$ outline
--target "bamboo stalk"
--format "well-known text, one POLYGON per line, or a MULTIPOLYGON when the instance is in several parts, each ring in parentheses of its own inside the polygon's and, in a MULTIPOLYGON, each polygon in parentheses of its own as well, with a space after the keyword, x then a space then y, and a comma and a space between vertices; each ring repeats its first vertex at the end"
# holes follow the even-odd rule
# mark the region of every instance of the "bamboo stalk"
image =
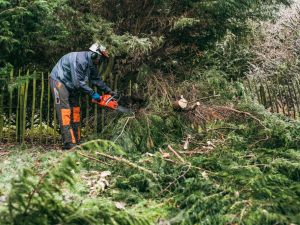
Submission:
POLYGON ((57 129, 57 116, 55 102, 53 102, 53 110, 54 108, 53 113, 54 113, 53 116, 54 120, 53 118, 53 132, 54 140, 53 140, 55 145, 56 141, 56 135, 55 133, 57 129))
POLYGON ((20 102, 19 119, 19 131, 20 129, 19 136, 19 140, 22 144, 23 142, 23 135, 24 133, 23 129, 24 125, 23 127, 24 120, 23 122, 24 114, 23 116, 24 112, 24 103, 25 89, 25 85, 27 85, 23 83, 21 84, 20 95, 20 102))
MULTIPOLYGON (((50 88, 50 84, 51 83, 47 82, 47 122, 46 120, 47 129, 46 127, 47 135, 49 134, 48 130, 49 132, 50 120, 50 105, 51 97, 50 88)), ((46 144, 48 144, 48 135, 46 138, 46 144)))
MULTIPOLYGON (((97 129, 98 119, 98 106, 96 103, 94 106, 94 133, 97 133, 97 129)), ((95 87, 95 92, 97 92, 97 87, 95 87)))
POLYGON ((31 117, 31 130, 33 130, 34 126, 34 119, 35 113, 36 97, 36 72, 35 70, 33 78, 32 95, 32 102, 31 117))
MULTIPOLYGON (((13 93, 13 89, 11 88, 7 89, 9 90, 9 111, 8 120, 8 124, 9 132, 11 127, 12 113, 12 107, 13 93)), ((14 70, 12 68, 9 79, 11 83, 13 80, 13 74, 14 70)), ((8 137, 8 141, 10 142, 10 134, 8 137)))
MULTIPOLYGON (((20 103, 20 99, 21 87, 22 86, 18 85, 17 97, 18 101, 17 99, 16 115, 16 140, 17 142, 19 139, 19 117, 20 111, 19 113, 20 103)), ((19 69, 18 77, 20 77, 20 73, 21 73, 19 69)))
POLYGON ((104 129, 105 125, 105 110, 103 109, 101 109, 101 133, 104 129))
POLYGON ((42 72, 41 79, 41 88, 40 103, 40 111, 39 109, 40 113, 40 122, 39 120, 40 124, 40 128, 42 127, 42 123, 43 111, 43 106, 44 90, 44 75, 42 72))
POLYGON ((86 118, 85 129, 88 134, 89 130, 89 126, 90 128, 89 123, 89 109, 90 111, 89 106, 89 97, 90 96, 86 95, 86 112, 85 116, 86 114, 85 120, 86 118))
MULTIPOLYGON (((23 123, 22 132, 23 132, 22 137, 22 143, 26 142, 25 141, 26 129, 26 116, 27 112, 26 114, 27 104, 28 92, 29 80, 30 79, 26 78, 25 86, 24 101, 23 116, 22 121, 23 119, 23 123)), ((27 71, 27 76, 29 76, 29 71, 27 71)))

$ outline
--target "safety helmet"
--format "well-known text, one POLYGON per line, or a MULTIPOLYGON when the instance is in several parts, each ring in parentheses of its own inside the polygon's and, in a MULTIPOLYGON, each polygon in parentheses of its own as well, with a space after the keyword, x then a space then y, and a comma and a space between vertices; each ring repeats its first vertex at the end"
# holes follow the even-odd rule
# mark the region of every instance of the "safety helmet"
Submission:
POLYGON ((97 43, 95 43, 88 49, 94 53, 96 53, 95 55, 96 57, 96 54, 103 56, 107 58, 109 58, 108 51, 107 52, 106 47, 97 43))

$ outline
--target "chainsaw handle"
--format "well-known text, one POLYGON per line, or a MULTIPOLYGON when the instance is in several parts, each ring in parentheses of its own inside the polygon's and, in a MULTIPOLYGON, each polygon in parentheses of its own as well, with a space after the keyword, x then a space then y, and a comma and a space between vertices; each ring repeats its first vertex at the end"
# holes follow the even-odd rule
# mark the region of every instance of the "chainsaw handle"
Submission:
POLYGON ((92 103, 95 103, 101 107, 105 107, 107 108, 114 109, 114 110, 118 108, 118 103, 116 99, 114 99, 114 97, 110 95, 105 95, 101 96, 101 97, 99 101, 92 99, 92 103))

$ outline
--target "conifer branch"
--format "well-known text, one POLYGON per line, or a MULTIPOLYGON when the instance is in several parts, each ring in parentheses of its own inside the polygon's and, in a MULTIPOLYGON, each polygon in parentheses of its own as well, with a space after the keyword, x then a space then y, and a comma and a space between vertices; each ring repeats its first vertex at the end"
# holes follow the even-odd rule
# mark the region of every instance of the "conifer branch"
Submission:
POLYGON ((182 163, 185 163, 185 160, 172 148, 169 144, 168 146, 168 150, 172 152, 182 163))
POLYGON ((148 174, 149 174, 156 179, 157 179, 157 174, 153 173, 152 171, 138 165, 129 161, 129 160, 119 157, 115 156, 113 156, 103 153, 97 152, 96 154, 98 155, 109 159, 112 160, 123 163, 130 167, 135 168, 148 174))
POLYGON ((236 113, 245 115, 251 118, 259 123, 262 127, 266 129, 267 127, 263 124, 261 120, 260 120, 256 117, 251 114, 251 113, 243 111, 240 111, 236 109, 228 107, 222 106, 223 107, 219 107, 226 110, 235 112, 236 113))
POLYGON ((40 178, 37 184, 29 195, 27 204, 24 211, 24 215, 27 215, 27 212, 30 206, 32 200, 36 192, 37 193, 38 191, 40 186, 44 180, 47 175, 48 175, 50 170, 49 171, 43 174, 40 178))
POLYGON ((110 165, 108 164, 107 163, 96 158, 89 155, 84 154, 80 152, 78 152, 79 155, 89 159, 93 160, 97 162, 102 163, 108 166, 110 165))

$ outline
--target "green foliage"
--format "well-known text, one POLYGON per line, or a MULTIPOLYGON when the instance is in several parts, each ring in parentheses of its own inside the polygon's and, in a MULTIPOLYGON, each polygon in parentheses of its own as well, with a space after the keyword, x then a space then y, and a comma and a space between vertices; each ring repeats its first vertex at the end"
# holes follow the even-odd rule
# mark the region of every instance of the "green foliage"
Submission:
POLYGON ((278 223, 283 224, 297 223, 299 219, 300 198, 299 187, 300 176, 298 131, 300 126, 298 122, 285 120, 281 117, 266 112, 263 108, 252 103, 238 105, 238 110, 246 110, 261 121, 266 127, 258 125, 257 121, 250 117, 230 117, 226 121, 212 123, 208 126, 213 131, 223 127, 231 127, 235 129, 225 129, 222 133, 223 140, 208 154, 192 155, 182 155, 184 162, 179 161, 172 153, 169 158, 175 163, 166 161, 157 150, 160 147, 167 152, 165 144, 171 144, 177 150, 181 148, 181 142, 183 135, 174 124, 179 123, 183 130, 188 131, 195 137, 194 141, 204 142, 217 138, 220 134, 216 132, 198 135, 190 129, 186 121, 181 116, 164 123, 160 117, 145 117, 139 121, 128 121, 122 134, 118 133, 118 143, 127 146, 125 141, 130 139, 131 147, 124 150, 108 141, 96 140, 87 143, 82 146, 82 151, 75 155, 70 153, 71 158, 67 158, 63 163, 41 176, 37 176, 27 170, 17 179, 12 182, 12 188, 8 200, 8 206, 12 213, 9 217, 9 212, 1 209, 1 216, 11 222, 19 218, 28 221, 36 221, 31 216, 38 214, 40 219, 39 224, 46 224, 52 222, 70 224, 115 224, 145 224, 146 220, 149 224, 165 221, 175 224, 221 224, 225 223, 270 224, 278 223), (94 199, 81 190, 80 195, 76 194, 76 190, 71 188, 77 182, 81 182, 71 170, 77 171, 81 170, 94 171, 112 171, 109 189, 94 199), (151 130, 159 126, 160 131, 151 133, 154 145, 148 150, 146 140, 132 141, 134 137, 143 137, 148 131, 147 122, 151 130), (157 180, 137 168, 142 167, 158 175, 157 180), (115 202, 120 202, 126 205, 124 210, 116 209, 115 202), (120 157, 111 159, 104 158, 98 153, 103 153, 120 157), (81 154, 87 155, 91 158, 82 158, 81 154), (147 202, 152 202, 152 207, 147 206, 147 202), (28 208, 29 196, 32 197, 28 208), (125 164, 120 158, 127 160, 125 164), (50 206, 45 204, 49 202, 50 206))
MULTIPOLYGON (((235 81, 249 71, 249 62, 253 57, 251 46, 254 37, 247 32, 251 29, 249 21, 262 20, 272 17, 280 3, 288 5, 290 1, 256 1, 252 0, 212 1, 151 1, 123 1, 115 0, 93 1, 73 0, 45 2, 46 1, 0 1, 0 13, 1 25, 0 45, 5 51, 0 60, 24 67, 31 63, 37 66, 48 67, 49 59, 54 62, 66 51, 86 49, 93 40, 98 40, 109 46, 115 62, 116 74, 124 76, 129 74, 136 79, 136 84, 144 87, 151 103, 134 116, 117 118, 103 130, 101 137, 112 141, 96 139, 82 145, 73 153, 66 153, 67 157, 60 163, 51 162, 54 166, 47 171, 36 172, 37 168, 25 169, 20 176, 12 181, 10 192, 6 201, 0 203, 0 219, 3 224, 234 224, 296 224, 300 219, 300 167, 299 163, 300 131, 299 122, 266 112, 263 107, 252 102, 245 95, 243 83, 235 81), (237 103, 238 109, 247 113, 224 115, 224 121, 207 122, 208 129, 204 132, 194 128, 184 114, 170 111, 170 100, 179 93, 190 99, 218 95, 223 102, 237 103), (111 172, 106 189, 94 196, 90 195, 91 183, 81 178, 81 172, 99 174, 103 171, 111 172), (192 136, 189 150, 200 151, 196 154, 182 153, 182 143, 188 134, 192 136), (178 89, 171 80, 164 81, 165 73, 175 74, 181 82, 178 89), (169 144, 181 155, 181 159, 168 150, 169 144), (215 146, 206 152, 207 144, 215 141, 215 146), (16 62, 15 55, 23 55, 23 60, 16 62), (17 27, 10 26, 19 23, 17 27)), ((277 68, 281 75, 286 72, 290 63, 277 68)), ((15 83, 22 82, 20 77, 15 83)), ((1 195, 7 194, 1 190, 1 195)))
POLYGON ((43 47, 50 47, 49 45, 51 41, 55 41, 56 35, 56 21, 52 14, 54 4, 49 4, 43 0, 33 1, 0 1, 0 10, 1 32, 0 41, 1 55, 0 62, 9 62, 18 67, 32 63, 32 60, 36 60, 36 62, 40 63, 42 62, 38 59, 43 56, 43 50, 47 50, 43 47), (47 35, 47 42, 42 42, 47 35))
POLYGON ((81 203, 70 200, 77 197, 70 194, 70 190, 74 190, 75 174, 78 170, 75 160, 78 160, 75 154, 70 154, 62 160, 62 161, 42 175, 36 175, 31 169, 25 169, 20 176, 12 181, 12 186, 8 198, 7 206, 8 210, 4 210, 0 211, 1 224, 56 224, 60 223, 67 224, 142 224, 149 224, 146 220, 141 218, 138 214, 134 215, 124 211, 119 211, 116 207, 114 203, 106 199, 82 199, 81 203))
POLYGON ((162 115, 149 114, 141 114, 137 119, 133 118, 131 119, 126 118, 119 120, 117 124, 114 124, 113 128, 109 129, 110 133, 108 134, 104 134, 105 136, 110 137, 111 140, 115 140, 118 145, 122 146, 122 148, 128 152, 140 152, 144 153, 158 147, 165 145, 174 141, 179 137, 182 137, 184 134, 184 121, 181 120, 179 116, 175 115, 169 115, 167 118, 162 115))
POLYGON ((37 176, 30 170, 25 169, 19 177, 12 181, 12 190, 8 198, 8 205, 9 213, 6 215, 2 215, 2 221, 11 224, 21 224, 23 220, 27 224, 43 224, 56 223, 75 209, 62 204, 61 197, 55 196, 62 193, 62 186, 64 183, 73 184, 72 172, 75 167, 74 159, 66 158, 59 167, 51 170, 40 176, 37 176))
MULTIPOLYGON (((282 0, 258 2, 253 0, 233 1, 176 1, 172 0, 166 1, 158 1, 150 0, 145 2, 137 1, 126 2, 117 0, 111 1, 90 1, 77 0, 55 1, 45 1, 41 0, 32 2, 28 0, 18 1, 11 1, 1 0, 0 5, 1 32, 0 45, 2 52, 0 60, 3 64, 8 62, 18 67, 30 65, 41 66, 48 69, 53 66, 56 60, 68 51, 81 50, 86 50, 94 40, 98 40, 108 45, 113 55, 125 57, 136 65, 132 69, 137 70, 141 63, 146 63, 156 68, 162 68, 176 72, 179 68, 187 69, 190 64, 184 64, 194 61, 197 55, 220 40, 229 32, 240 37, 248 28, 248 20, 269 19, 280 4, 288 5, 290 1, 282 0), (173 70, 171 66, 175 59, 180 63, 173 70)), ((121 73, 129 73, 127 69, 121 73)))

